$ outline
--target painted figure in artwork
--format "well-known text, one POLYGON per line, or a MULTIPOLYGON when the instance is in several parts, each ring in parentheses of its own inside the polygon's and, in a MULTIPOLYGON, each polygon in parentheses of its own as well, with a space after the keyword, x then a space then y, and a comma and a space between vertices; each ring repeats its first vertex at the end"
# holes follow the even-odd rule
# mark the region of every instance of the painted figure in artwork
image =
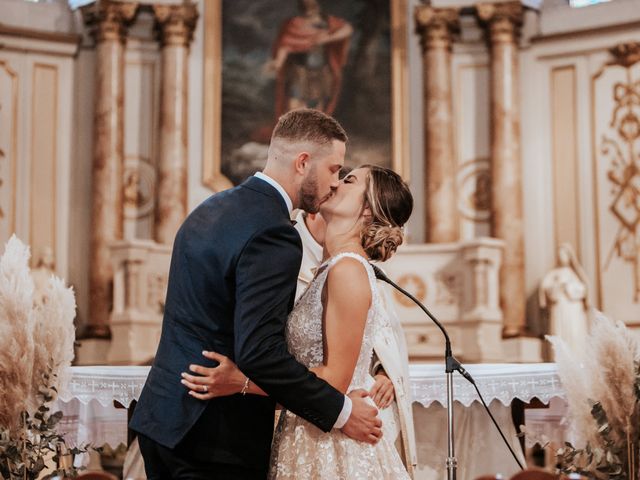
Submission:
POLYGON ((272 58, 265 67, 276 74, 275 111, 276 118, 292 109, 308 107, 320 110, 331 115, 336 107, 342 83, 342 70, 347 61, 350 39, 353 33, 353 29, 350 23, 339 17, 323 14, 317 0, 299 0, 300 14, 285 21, 281 27, 272 49, 272 58))

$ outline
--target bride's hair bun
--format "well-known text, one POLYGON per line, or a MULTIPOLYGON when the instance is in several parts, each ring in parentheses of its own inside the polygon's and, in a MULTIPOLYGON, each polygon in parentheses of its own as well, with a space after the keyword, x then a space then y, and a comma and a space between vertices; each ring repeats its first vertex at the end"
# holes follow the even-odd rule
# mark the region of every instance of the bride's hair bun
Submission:
POLYGON ((404 235, 400 227, 387 226, 376 224, 370 224, 363 229, 362 234, 362 245, 368 257, 372 260, 384 262, 392 256, 403 242, 404 235))
POLYGON ((389 169, 371 165, 362 166, 369 170, 365 195, 364 207, 370 210, 371 216, 367 220, 361 231, 361 244, 370 259, 383 262, 391 257, 402 243, 404 237, 402 228, 410 216, 413 206, 413 199, 408 186, 397 173, 389 169))

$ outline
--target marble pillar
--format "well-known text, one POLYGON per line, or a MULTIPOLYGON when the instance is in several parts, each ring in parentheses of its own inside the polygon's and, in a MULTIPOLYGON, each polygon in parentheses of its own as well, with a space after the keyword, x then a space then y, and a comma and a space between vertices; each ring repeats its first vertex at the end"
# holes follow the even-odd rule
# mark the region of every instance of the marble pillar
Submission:
POLYGON ((458 11, 450 8, 435 8, 422 4, 415 9, 416 28, 421 37, 423 56, 424 123, 425 153, 426 162, 425 171, 427 243, 455 242, 459 240, 459 225, 456 189, 456 161, 454 155, 454 121, 452 105, 451 53, 452 41, 452 34, 458 27, 458 11))
POLYGON ((137 9, 137 3, 126 3, 109 0, 99 0, 82 9, 84 19, 95 41, 95 100, 93 144, 92 191, 92 217, 90 247, 90 305, 88 322, 83 336, 90 338, 110 338, 109 322, 112 299, 113 274, 109 248, 111 243, 123 237, 123 196, 122 185, 124 150, 123 136, 124 66, 124 47, 126 39, 127 27, 134 17, 137 9))
POLYGON ((176 233, 184 219, 187 211, 187 188, 188 142, 187 120, 188 92, 188 66, 189 48, 198 15, 195 4, 186 3, 179 5, 154 5, 153 9, 162 50, 161 57, 162 84, 161 93, 160 127, 161 131, 159 147, 157 202, 155 213, 155 238, 158 243, 172 245, 176 233))
POLYGON ((518 35, 523 17, 523 6, 518 0, 504 3, 481 3, 476 6, 479 18, 486 28, 491 51, 491 155, 492 199, 492 236, 504 240, 505 248, 500 278, 501 294, 501 304, 504 316, 503 336, 507 338, 519 336, 526 331, 524 270, 523 202, 519 112, 518 35))

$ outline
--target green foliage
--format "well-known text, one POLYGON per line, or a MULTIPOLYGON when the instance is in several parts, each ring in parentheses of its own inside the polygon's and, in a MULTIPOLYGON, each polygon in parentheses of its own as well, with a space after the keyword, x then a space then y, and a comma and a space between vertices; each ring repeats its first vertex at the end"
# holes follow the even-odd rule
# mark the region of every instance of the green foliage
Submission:
POLYGON ((53 474, 45 478, 49 478, 54 475, 59 475, 65 477, 76 477, 78 472, 73 466, 71 461, 60 461, 63 454, 66 460, 72 459, 74 455, 86 452, 86 447, 66 449, 63 436, 57 433, 57 427, 64 414, 60 411, 51 413, 50 406, 57 397, 57 391, 54 387, 48 386, 50 377, 56 377, 49 372, 43 377, 43 385, 39 390, 38 396, 39 404, 37 409, 31 416, 26 410, 20 413, 20 427, 12 430, 5 428, 0 428, 0 477, 4 479, 12 479, 35 480, 45 468, 45 458, 52 455, 52 461, 62 466, 53 474))
MULTIPOLYGON (((577 473, 592 478, 598 478, 614 480, 636 480, 631 476, 637 472, 637 455, 640 438, 628 437, 624 432, 616 431, 612 428, 606 412, 601 403, 588 400, 591 406, 591 414, 597 426, 597 432, 601 440, 601 446, 595 447, 587 443, 585 447, 578 449, 568 442, 561 448, 556 451, 557 461, 559 472, 564 474, 577 473)), ((636 399, 636 412, 640 411, 640 362, 635 362, 636 379, 634 388, 636 399)))

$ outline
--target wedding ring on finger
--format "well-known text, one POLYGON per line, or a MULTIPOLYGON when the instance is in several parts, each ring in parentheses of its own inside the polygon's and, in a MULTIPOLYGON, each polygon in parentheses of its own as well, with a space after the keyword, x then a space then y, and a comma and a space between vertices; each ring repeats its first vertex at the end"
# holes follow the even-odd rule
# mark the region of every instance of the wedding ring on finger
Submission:
POLYGON ((208 386, 204 385, 202 387, 203 392, 208 393, 208 386))

